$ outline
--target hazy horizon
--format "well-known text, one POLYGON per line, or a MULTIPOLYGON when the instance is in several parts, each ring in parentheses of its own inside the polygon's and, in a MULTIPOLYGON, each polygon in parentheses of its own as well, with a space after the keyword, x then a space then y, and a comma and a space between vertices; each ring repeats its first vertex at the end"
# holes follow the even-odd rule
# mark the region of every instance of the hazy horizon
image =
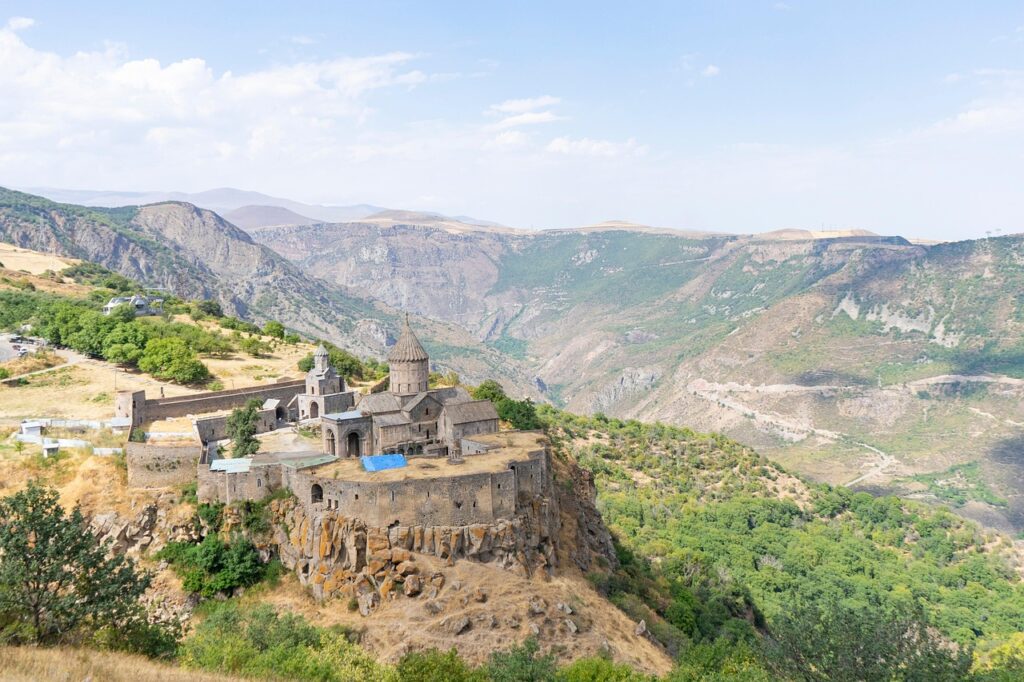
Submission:
POLYGON ((861 229, 916 238, 961 239, 1024 231, 1024 7, 1009 2, 972 6, 925 2, 873 9, 767 1, 743 5, 653 3, 626 8, 612 3, 520 4, 514 7, 403 3, 305 5, 303 10, 224 3, 212 7, 190 2, 160 7, 13 1, 0 5, 0 185, 144 192, 237 187, 311 204, 366 204, 475 217, 521 228, 559 228, 619 219, 652 226, 740 233, 790 229, 861 229))

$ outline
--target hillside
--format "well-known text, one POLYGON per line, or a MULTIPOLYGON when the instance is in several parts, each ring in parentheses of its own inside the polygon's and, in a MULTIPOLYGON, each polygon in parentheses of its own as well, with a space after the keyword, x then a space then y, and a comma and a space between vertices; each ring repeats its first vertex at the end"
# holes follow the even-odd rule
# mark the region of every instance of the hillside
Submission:
MULTIPOLYGON (((327 339, 358 353, 380 355, 394 338, 401 313, 341 285, 314 278, 211 211, 176 202, 112 209, 103 209, 55 203, 32 195, 0 189, 0 241, 37 251, 92 261, 151 287, 163 288, 186 299, 217 299, 228 314, 260 321, 275 319, 311 337, 327 339)), ((525 391, 531 390, 529 376, 498 352, 479 343, 455 325, 422 320, 424 340, 441 366, 454 369, 474 381, 494 375, 525 391)))
POLYGON ((531 372, 547 399, 573 410, 659 420, 723 431, 822 481, 882 487, 933 500, 957 499, 960 512, 1004 529, 1024 528, 1012 444, 1024 423, 1021 378, 1021 309, 1017 294, 1024 269, 1024 240, 1018 237, 925 246, 854 230, 839 234, 789 230, 777 235, 742 236, 671 233, 618 224, 538 233, 450 230, 420 222, 358 223, 268 229, 257 238, 308 272, 417 313, 457 323, 531 372), (950 467, 974 466, 970 481, 950 467))
POLYGON ((246 231, 250 231, 269 226, 307 225, 318 222, 314 219, 300 215, 286 208, 275 206, 248 205, 223 212, 222 216, 228 221, 246 231))

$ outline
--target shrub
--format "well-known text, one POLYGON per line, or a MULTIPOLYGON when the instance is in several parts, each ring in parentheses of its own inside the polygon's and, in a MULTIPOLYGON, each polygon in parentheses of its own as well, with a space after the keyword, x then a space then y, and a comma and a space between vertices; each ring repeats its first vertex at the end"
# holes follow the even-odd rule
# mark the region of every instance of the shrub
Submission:
POLYGON ((215 607, 184 642, 181 648, 181 661, 185 666, 262 679, 314 680, 318 682, 347 682, 351 680, 383 681, 396 679, 393 672, 375 660, 338 630, 313 626, 299 615, 277 613, 269 604, 245 608, 229 602, 215 607))
POLYGON ((157 554, 157 558, 166 559, 183 579, 183 587, 188 591, 197 593, 204 597, 211 597, 218 593, 226 593, 236 588, 250 586, 260 581, 265 576, 265 569, 260 561, 258 552, 248 539, 237 537, 226 543, 219 536, 211 534, 198 544, 170 542, 157 554))
POLYGON ((400 682, 486 682, 487 676, 483 671, 472 668, 458 656, 457 651, 453 648, 446 652, 433 649, 426 651, 409 653, 402 657, 397 666, 396 671, 400 682))

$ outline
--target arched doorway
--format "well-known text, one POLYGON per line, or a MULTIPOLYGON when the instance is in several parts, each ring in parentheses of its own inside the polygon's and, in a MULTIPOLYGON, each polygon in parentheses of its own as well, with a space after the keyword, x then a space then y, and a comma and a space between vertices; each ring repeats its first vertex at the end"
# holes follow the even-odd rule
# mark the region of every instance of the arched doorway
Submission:
POLYGON ((360 437, 358 432, 351 432, 347 437, 347 455, 350 457, 356 457, 361 456, 361 446, 360 437))
POLYGON ((313 484, 311 488, 311 503, 319 503, 323 501, 323 491, 322 487, 318 484, 313 484))
POLYGON ((319 415, 319 406, 318 402, 314 401, 310 403, 310 418, 317 418, 319 415))
POLYGON ((334 431, 328 428, 326 442, 327 440, 327 454, 332 455, 336 455, 336 440, 334 431))
POLYGON ((283 405, 278 405, 275 410, 275 416, 276 420, 281 421, 285 421, 287 417, 287 413, 283 405))

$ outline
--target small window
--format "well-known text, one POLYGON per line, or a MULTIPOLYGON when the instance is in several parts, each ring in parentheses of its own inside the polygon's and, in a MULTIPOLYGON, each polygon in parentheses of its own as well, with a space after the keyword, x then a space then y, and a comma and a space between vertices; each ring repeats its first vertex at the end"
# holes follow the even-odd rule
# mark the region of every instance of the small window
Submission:
POLYGON ((474 507, 472 508, 476 508, 477 506, 477 505, 476 501, 474 501, 472 506, 474 507))
POLYGON ((428 406, 425 410, 424 414, 427 416, 429 416, 430 412, 429 408, 428 406))
POLYGON ((453 503, 456 505, 454 506, 458 509, 461 509, 463 504, 461 501, 457 501, 453 503))
POLYGON ((358 493, 355 493, 354 495, 354 499, 357 500, 359 499, 359 497, 358 493))
POLYGON ((499 482, 497 485, 497 489, 501 489, 501 485, 499 482))
POLYGON ((258 488, 262 487, 262 479, 257 478, 257 486, 258 488))
POLYGON ((391 501, 394 502, 395 500, 395 492, 393 491, 391 491, 391 501))

